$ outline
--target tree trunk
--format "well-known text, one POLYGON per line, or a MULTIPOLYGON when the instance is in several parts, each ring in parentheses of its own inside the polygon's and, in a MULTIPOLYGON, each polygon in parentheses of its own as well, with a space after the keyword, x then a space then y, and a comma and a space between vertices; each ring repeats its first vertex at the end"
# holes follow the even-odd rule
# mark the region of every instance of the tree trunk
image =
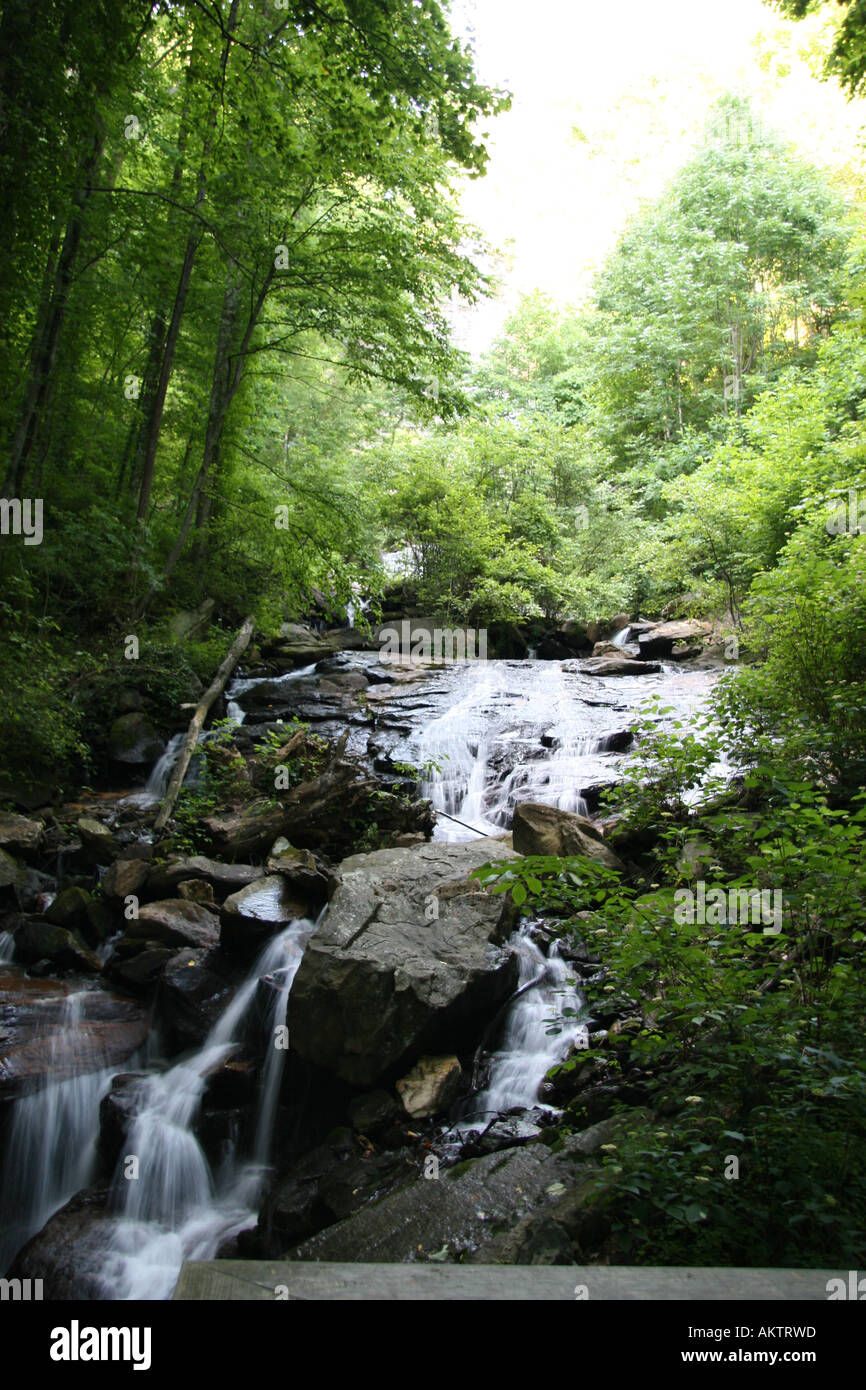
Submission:
POLYGON ((191 758, 207 715, 212 705, 224 689, 231 674, 250 641, 254 625, 254 618, 250 615, 244 622, 214 678, 196 708, 159 812, 154 823, 154 832, 158 834, 162 832, 174 808, 191 758))

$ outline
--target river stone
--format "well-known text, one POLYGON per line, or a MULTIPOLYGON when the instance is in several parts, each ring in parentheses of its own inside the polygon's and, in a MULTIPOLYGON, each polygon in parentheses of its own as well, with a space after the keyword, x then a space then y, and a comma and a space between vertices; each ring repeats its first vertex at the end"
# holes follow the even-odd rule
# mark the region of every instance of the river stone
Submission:
POLYGON ((149 986, 159 977, 167 963, 174 957, 175 953, 171 947, 149 942, 131 942, 127 936, 116 942, 115 949, 118 959, 113 958, 106 968, 112 979, 135 988, 149 986), (124 952, 133 946, 138 948, 129 959, 122 959, 124 952))
POLYGON ((119 858, 108 869, 102 879, 101 884, 103 892, 107 897, 122 899, 130 895, 139 895, 148 879, 150 867, 144 860, 137 858, 119 858))
POLYGON ((499 945, 511 926, 507 903, 486 893, 468 873, 487 862, 513 859, 513 852, 486 839, 464 844, 438 842, 351 856, 340 865, 340 881, 322 925, 307 948, 293 986, 289 1011, 293 1051, 357 1087, 369 1087, 436 1047, 457 1052, 474 1041, 485 1018, 511 990, 515 979, 516 959, 499 945))
POLYGON ((282 875, 270 875, 246 886, 226 899, 220 911, 220 944, 225 951, 255 954, 276 931, 293 920, 307 917, 308 911, 301 895, 282 875))
POLYGON ((71 929, 83 926, 87 921, 88 909, 92 901, 91 894, 79 887, 73 886, 59 892, 44 913, 45 920, 53 924, 71 929))
POLYGON ((264 876, 264 870, 259 867, 245 864, 228 864, 202 856, 195 856, 153 865, 147 891, 158 897, 169 896, 183 880, 201 879, 210 883, 218 896, 222 897, 238 890, 264 876))
POLYGON ((414 1118, 425 1118, 448 1109, 459 1089, 462 1076, 462 1070, 458 1058, 454 1056, 421 1058, 407 1076, 396 1082, 396 1089, 408 1114, 414 1118))
POLYGON ((202 879, 181 880, 177 885, 178 896, 186 901, 194 902, 215 908, 216 904, 213 885, 202 879))
POLYGON ((0 815, 0 848, 15 854, 32 854, 38 851, 42 842, 44 828, 42 823, 16 814, 3 812, 0 815))
POLYGON ((147 714, 142 711, 132 711, 117 717, 112 723, 108 735, 109 750, 112 758, 118 762, 135 765, 149 764, 155 762, 164 752, 165 746, 152 724, 147 714))
POLYGON ((218 943, 218 924, 216 915, 199 904, 178 898, 154 902, 140 908, 138 917, 127 922, 126 936, 170 946, 182 946, 210 948, 218 943))
POLYGON ((109 828, 101 822, 91 817, 82 817, 77 822, 77 830, 83 844, 93 859, 99 864, 110 864, 118 855, 119 849, 109 828))
POLYGON ((618 871, 624 871, 623 863, 606 844, 596 826, 587 818, 550 806, 522 801, 515 806, 512 828, 512 840, 515 850, 521 854, 563 857, 583 855, 618 871))
POLYGON ((662 669, 657 662, 619 657, 608 656, 606 657, 594 657, 580 663, 579 671, 585 674, 600 677, 637 676, 656 673, 662 669))

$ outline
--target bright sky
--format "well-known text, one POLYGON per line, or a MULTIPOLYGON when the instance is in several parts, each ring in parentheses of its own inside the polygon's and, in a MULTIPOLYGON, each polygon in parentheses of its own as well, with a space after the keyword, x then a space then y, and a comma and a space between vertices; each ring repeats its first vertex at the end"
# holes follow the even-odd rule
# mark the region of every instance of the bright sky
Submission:
POLYGON ((481 79, 514 94, 512 110, 490 123, 488 176, 466 185, 463 212, 505 256, 495 269, 505 282, 498 302, 456 315, 458 340, 475 352, 485 348, 520 295, 538 288, 565 302, 578 303, 588 295, 594 274, 629 217, 644 200, 656 198, 699 140, 708 108, 725 89, 749 93, 766 123, 825 165, 841 166, 853 155, 866 119, 863 102, 848 103, 834 82, 820 82, 814 74, 824 17, 792 25, 760 0, 532 0, 452 0, 452 26, 472 40, 481 79))

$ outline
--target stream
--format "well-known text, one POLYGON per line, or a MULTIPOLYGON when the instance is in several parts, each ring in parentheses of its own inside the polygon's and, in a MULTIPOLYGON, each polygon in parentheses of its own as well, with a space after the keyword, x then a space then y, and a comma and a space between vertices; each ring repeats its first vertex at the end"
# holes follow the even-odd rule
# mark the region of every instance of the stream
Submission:
MULTIPOLYGON (((168 1299, 183 1260, 211 1258, 232 1239, 253 1227, 269 1180, 272 1138, 286 1052, 277 1040, 286 1024, 292 982, 317 923, 304 919, 287 921, 266 944, 199 1049, 178 1058, 164 1058, 155 1035, 122 1067, 109 1067, 95 1046, 83 1072, 48 1084, 16 1101, 7 1124, 0 1208, 0 1274, 49 1217, 91 1182, 96 1168, 101 1105, 118 1075, 132 1075, 132 1122, 113 1176, 98 1245, 82 1249, 82 1275, 93 1298, 168 1299), (230 1136, 217 1161, 206 1157, 196 1131, 207 1078, 252 1035, 261 1061, 253 1137, 230 1136)), ((409 764, 422 770, 422 793, 440 813, 434 838, 460 843, 507 831, 517 801, 536 801, 583 814, 597 810, 600 790, 617 779, 636 710, 648 695, 660 693, 684 720, 699 709, 714 673, 666 664, 659 675, 597 679, 581 673, 575 662, 495 660, 436 669, 418 683, 398 687, 377 714, 373 730, 350 722, 351 745, 378 766, 409 764)), ((509 943, 519 959, 518 985, 472 1093, 452 1126, 459 1132, 482 1128, 505 1111, 537 1108, 540 1084, 549 1069, 587 1039, 584 1003, 567 963, 524 927, 509 943)), ((329 733, 340 728, 340 713, 316 696, 316 669, 312 665, 284 676, 236 679, 228 691, 228 718, 254 730, 265 690, 270 698, 266 715, 316 712, 317 728, 329 733)), ((80 1049, 99 990, 92 985, 66 993, 51 1044, 59 1059, 68 1049, 80 1049)), ((126 805, 152 805, 164 792, 183 738, 177 734, 153 768, 145 790, 126 797, 126 805)), ((373 670, 377 656, 361 651, 338 663, 338 669, 373 670)), ((0 933, 0 964, 11 972, 12 937, 0 933)))

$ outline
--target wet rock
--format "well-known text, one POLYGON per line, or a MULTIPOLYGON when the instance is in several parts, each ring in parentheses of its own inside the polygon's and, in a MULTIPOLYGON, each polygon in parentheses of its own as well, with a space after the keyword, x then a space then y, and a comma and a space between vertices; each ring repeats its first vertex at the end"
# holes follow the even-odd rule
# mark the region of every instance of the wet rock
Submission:
POLYGON ((596 826, 587 818, 549 806, 522 801, 515 806, 512 828, 512 839, 515 850, 520 854, 565 857, 573 855, 583 855, 616 870, 625 870, 622 862, 606 844, 596 826))
POLYGON ((201 855, 154 864, 148 884, 148 892, 157 897, 170 897, 180 882, 191 880, 203 880, 211 884, 216 895, 221 899, 264 876, 264 871, 261 867, 245 864, 227 864, 201 855))
POLYGON ((645 659, 635 660, 625 657, 616 657, 609 656, 592 658, 581 663, 579 669, 582 673, 598 677, 636 676, 657 673, 662 669, 658 663, 645 659))
POLYGON ((83 845, 92 859, 99 864, 111 864, 118 854, 119 848, 109 828, 101 822, 91 817, 81 817, 77 823, 77 830, 83 845))
POLYGON ((508 1232, 521 1218, 550 1210, 588 1174, 587 1160, 606 1139, 606 1128, 599 1126, 595 1134, 568 1136, 556 1154, 543 1143, 531 1142, 442 1170, 437 1182, 424 1178, 423 1172, 398 1190, 306 1240, 288 1253, 292 1259, 379 1262, 423 1261, 433 1255, 451 1260, 463 1258, 487 1262, 487 1253, 495 1248, 499 1231, 508 1232))
POLYGON ((142 988, 152 985, 159 977, 167 964, 176 954, 173 948, 150 942, 131 941, 128 937, 119 939, 115 946, 115 955, 105 968, 111 979, 134 988, 142 988), (131 947, 129 958, 124 958, 131 947))
POLYGON ((112 1174, 125 1150, 128 1131, 140 1107, 143 1087, 147 1084, 147 1072, 119 1073, 112 1078, 110 1089, 100 1102, 99 1117, 99 1137, 98 1144, 100 1160, 107 1176, 112 1174))
POLYGON ((0 812, 0 848, 13 855, 19 854, 27 856, 38 853, 43 841, 44 831, 43 823, 12 813, 0 812))
POLYGON ((188 946, 192 948, 209 948, 217 945, 219 937, 218 921, 216 915, 199 904, 180 899, 169 899, 148 904, 140 908, 138 917, 127 922, 126 931, 127 937, 156 942, 168 946, 188 946))
POLYGON ((0 973, 0 1099, 14 1098, 49 1082, 121 1065, 143 1044, 148 1032, 148 1012, 126 997, 102 989, 89 991, 80 1003, 80 1017, 73 1028, 68 1028, 66 1010, 69 987, 53 979, 37 981, 0 973))
POLYGON ((282 875, 273 875, 260 879, 227 898, 220 911, 220 944, 224 950, 250 956, 258 953, 264 943, 283 926, 296 919, 303 919, 309 915, 308 906, 303 900, 302 893, 282 875))
POLYGON ((254 1057, 244 1055, 237 1049, 206 1073, 204 1104, 213 1109, 236 1109, 251 1105, 255 1101, 258 1078, 258 1062, 254 1057))
POLYGON ((106 1211, 108 1192, 104 1189, 85 1189, 74 1197, 50 1219, 43 1229, 28 1242, 17 1256, 8 1277, 43 1279, 43 1295, 46 1300, 98 1300, 111 1296, 103 1277, 106 1253, 116 1224, 106 1211))
POLYGON ((660 634, 654 630, 638 635, 638 654, 641 661, 651 661, 655 659, 664 660, 670 658, 673 649, 674 639, 660 634))
POLYGON ((467 874, 488 861, 514 858, 506 847, 486 841, 463 844, 435 843, 352 856, 341 865, 340 882, 322 925, 308 946, 294 982, 291 999, 291 1039, 294 1052, 356 1086, 370 1086, 430 1050, 462 1052, 464 1045, 472 1045, 485 1018, 510 991, 515 977, 515 959, 499 945, 512 923, 502 899, 489 895, 467 874))
POLYGON ((48 959, 56 969, 100 973, 103 964, 84 942, 70 931, 39 918, 28 918, 15 935, 16 959, 25 963, 48 959))
POLYGON ((349 1115, 354 1130, 374 1140, 394 1125, 403 1115, 402 1108, 390 1093, 383 1090, 377 1090, 355 1098, 349 1105, 349 1115))
POLYGON ((237 980, 218 967, 214 952, 201 949, 186 950, 176 953, 167 964, 159 981, 156 998, 157 1012, 172 1032, 187 1045, 201 1045, 228 1002, 238 984, 237 980))
POLYGON ((421 1171, 419 1162, 403 1152, 360 1152, 349 1134, 345 1143, 335 1144, 332 1140, 312 1151, 294 1165, 290 1174, 279 1182, 264 1207, 260 1221, 261 1233, 276 1254, 374 1202, 390 1191, 417 1180, 421 1171))
POLYGON ((114 760, 125 764, 138 765, 151 764, 161 756, 165 747, 164 743, 153 726, 148 715, 139 710, 120 715, 111 724, 108 737, 109 751, 114 760))
POLYGON ((101 883, 103 893, 110 898, 122 899, 130 895, 140 895, 146 885, 150 871, 148 863, 139 858, 124 858, 117 858, 103 876, 101 883))
POLYGON ((407 1076, 396 1082, 396 1089, 407 1113, 414 1118, 426 1118, 448 1109, 458 1092, 462 1078, 462 1071, 458 1058, 454 1056, 421 1058, 407 1076))

